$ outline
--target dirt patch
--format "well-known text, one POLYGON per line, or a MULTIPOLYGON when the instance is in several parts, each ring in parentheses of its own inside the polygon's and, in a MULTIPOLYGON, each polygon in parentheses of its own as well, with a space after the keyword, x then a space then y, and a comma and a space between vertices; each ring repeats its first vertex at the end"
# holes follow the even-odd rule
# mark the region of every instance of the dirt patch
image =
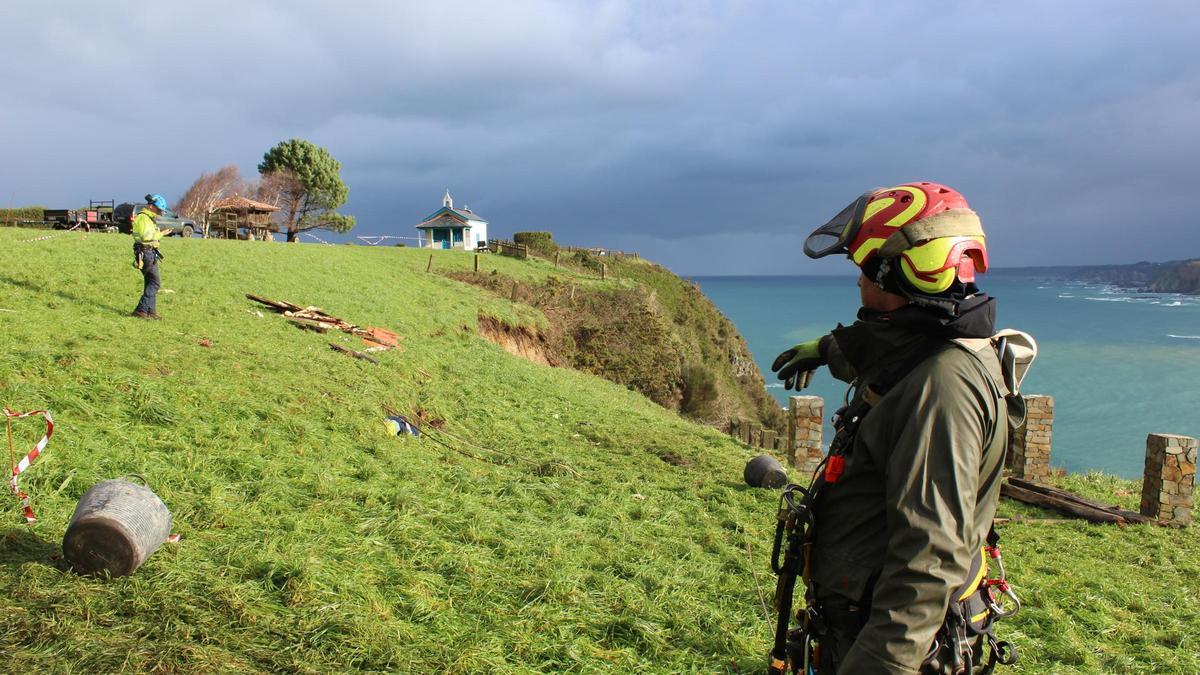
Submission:
POLYGON ((524 326, 514 326, 502 320, 486 315, 478 315, 479 332, 481 336, 496 344, 508 353, 542 365, 555 366, 560 365, 548 344, 546 337, 538 330, 524 326))
POLYGON ((658 453, 658 457, 663 461, 674 466, 687 467, 692 466, 693 463, 689 460, 672 451, 665 451, 658 453))

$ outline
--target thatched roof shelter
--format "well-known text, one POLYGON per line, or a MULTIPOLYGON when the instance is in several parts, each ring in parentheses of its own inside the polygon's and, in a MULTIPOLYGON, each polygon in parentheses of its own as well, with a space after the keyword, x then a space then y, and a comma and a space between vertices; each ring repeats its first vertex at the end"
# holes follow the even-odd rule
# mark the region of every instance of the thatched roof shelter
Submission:
POLYGON ((271 219, 271 214, 280 210, 278 207, 237 195, 222 199, 216 203, 209 220, 211 230, 219 232, 218 236, 229 238, 247 238, 238 236, 238 230, 245 229, 252 238, 260 239, 268 232, 279 232, 279 225, 271 219))

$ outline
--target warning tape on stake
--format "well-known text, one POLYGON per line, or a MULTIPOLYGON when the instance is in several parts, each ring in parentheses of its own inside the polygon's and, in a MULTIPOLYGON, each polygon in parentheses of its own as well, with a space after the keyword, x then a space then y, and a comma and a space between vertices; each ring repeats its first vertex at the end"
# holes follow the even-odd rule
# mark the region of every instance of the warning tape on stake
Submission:
POLYGON ((7 423, 10 446, 10 459, 12 463, 12 475, 8 485, 20 501, 27 523, 31 524, 36 521, 36 517, 32 509, 30 497, 18 487, 18 476, 28 469, 46 447, 53 432, 54 425, 49 411, 42 410, 20 413, 16 413, 5 407, 3 411, 7 423), (32 416, 42 416, 46 422, 46 433, 35 445, 31 451, 17 463, 12 444, 12 420, 32 416))

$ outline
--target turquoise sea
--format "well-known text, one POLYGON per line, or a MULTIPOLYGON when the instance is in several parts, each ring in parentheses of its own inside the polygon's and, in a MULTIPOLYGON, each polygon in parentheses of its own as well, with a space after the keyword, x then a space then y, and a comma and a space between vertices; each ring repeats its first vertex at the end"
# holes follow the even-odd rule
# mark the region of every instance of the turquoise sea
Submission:
MULTIPOLYGON (((1073 472, 1098 469, 1128 477, 1141 477, 1146 435, 1154 431, 1200 437, 1200 297, 1135 292, 1097 285, 1001 276, 981 279, 981 287, 998 299, 998 327, 1013 327, 1033 334, 1041 351, 1021 390, 1027 394, 1050 394, 1055 400, 1051 463, 1073 472)), ((859 303, 854 277, 694 277, 704 292, 744 335, 773 396, 785 407, 788 395, 768 368, 775 356, 790 345, 819 336, 840 322, 852 323, 859 303)), ((822 371, 804 393, 823 396, 826 402, 826 443, 832 433, 827 420, 844 395, 845 386, 822 371)))

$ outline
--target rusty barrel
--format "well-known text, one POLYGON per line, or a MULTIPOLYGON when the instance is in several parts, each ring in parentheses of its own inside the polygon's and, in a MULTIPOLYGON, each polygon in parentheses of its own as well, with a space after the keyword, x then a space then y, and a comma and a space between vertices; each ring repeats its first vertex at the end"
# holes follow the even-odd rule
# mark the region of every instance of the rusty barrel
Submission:
POLYGON ((101 481, 89 489, 80 499, 66 532, 63 543, 64 556, 76 571, 82 574, 118 576, 128 575, 143 563, 170 536, 171 516, 165 504, 148 488, 123 479, 101 481))
POLYGON ((752 487, 769 488, 773 489, 783 487, 789 481, 786 471, 778 460, 769 455, 759 455, 748 462, 745 466, 743 476, 746 483, 752 487))

